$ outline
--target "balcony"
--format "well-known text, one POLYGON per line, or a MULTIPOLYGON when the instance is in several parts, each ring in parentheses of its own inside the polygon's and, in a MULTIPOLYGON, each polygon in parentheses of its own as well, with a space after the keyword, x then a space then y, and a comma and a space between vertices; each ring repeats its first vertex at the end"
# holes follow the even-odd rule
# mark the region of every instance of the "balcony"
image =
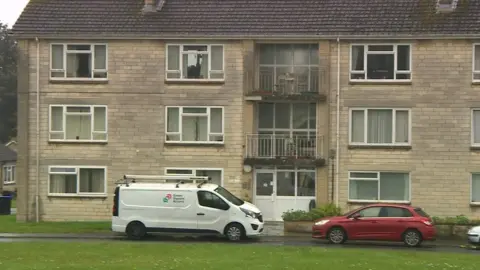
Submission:
POLYGON ((246 165, 278 165, 309 166, 322 167, 325 163, 323 148, 324 143, 323 136, 318 136, 314 137, 310 136, 291 136, 283 135, 261 134, 247 134, 246 139, 244 163, 246 165))

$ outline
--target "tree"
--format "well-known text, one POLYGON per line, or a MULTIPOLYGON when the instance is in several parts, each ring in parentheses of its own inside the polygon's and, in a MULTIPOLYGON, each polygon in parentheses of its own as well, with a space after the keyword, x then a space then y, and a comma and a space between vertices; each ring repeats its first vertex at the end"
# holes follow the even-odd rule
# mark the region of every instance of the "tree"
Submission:
POLYGON ((10 34, 7 25, 0 23, 0 142, 4 143, 16 136, 17 118, 16 120, 17 104, 17 48, 16 43, 10 34))

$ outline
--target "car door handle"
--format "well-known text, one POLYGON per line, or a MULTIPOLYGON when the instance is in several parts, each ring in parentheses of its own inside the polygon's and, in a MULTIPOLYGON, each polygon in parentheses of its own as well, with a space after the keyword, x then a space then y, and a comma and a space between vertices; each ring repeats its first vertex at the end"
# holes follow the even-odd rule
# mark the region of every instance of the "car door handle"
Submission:
POLYGON ((204 216, 206 214, 202 213, 197 213, 198 216, 204 216))
POLYGON ((377 223, 377 221, 371 221, 371 223, 377 223))

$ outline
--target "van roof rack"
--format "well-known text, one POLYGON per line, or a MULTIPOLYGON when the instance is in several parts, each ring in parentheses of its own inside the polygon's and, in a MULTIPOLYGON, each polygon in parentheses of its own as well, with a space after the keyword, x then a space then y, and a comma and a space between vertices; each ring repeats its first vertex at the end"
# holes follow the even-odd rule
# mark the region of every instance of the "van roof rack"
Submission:
POLYGON ((204 180, 198 185, 198 189, 199 188, 204 184, 211 180, 211 177, 204 176, 172 175, 129 175, 125 174, 122 179, 121 179, 115 182, 115 184, 124 184, 128 187, 130 183, 136 183, 138 179, 149 180, 163 180, 164 183, 168 180, 179 180, 179 182, 177 182, 176 188, 179 188, 179 185, 185 183, 185 181, 191 181, 192 183, 196 183, 197 181, 204 180))

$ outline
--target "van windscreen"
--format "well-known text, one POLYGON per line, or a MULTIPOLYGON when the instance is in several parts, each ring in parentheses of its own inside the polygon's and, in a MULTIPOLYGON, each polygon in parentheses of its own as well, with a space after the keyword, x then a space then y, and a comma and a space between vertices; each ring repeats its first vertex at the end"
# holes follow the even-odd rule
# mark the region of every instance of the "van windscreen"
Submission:
POLYGON ((244 201, 232 194, 227 190, 220 186, 213 190, 223 197, 227 200, 235 205, 240 206, 244 204, 244 201))

